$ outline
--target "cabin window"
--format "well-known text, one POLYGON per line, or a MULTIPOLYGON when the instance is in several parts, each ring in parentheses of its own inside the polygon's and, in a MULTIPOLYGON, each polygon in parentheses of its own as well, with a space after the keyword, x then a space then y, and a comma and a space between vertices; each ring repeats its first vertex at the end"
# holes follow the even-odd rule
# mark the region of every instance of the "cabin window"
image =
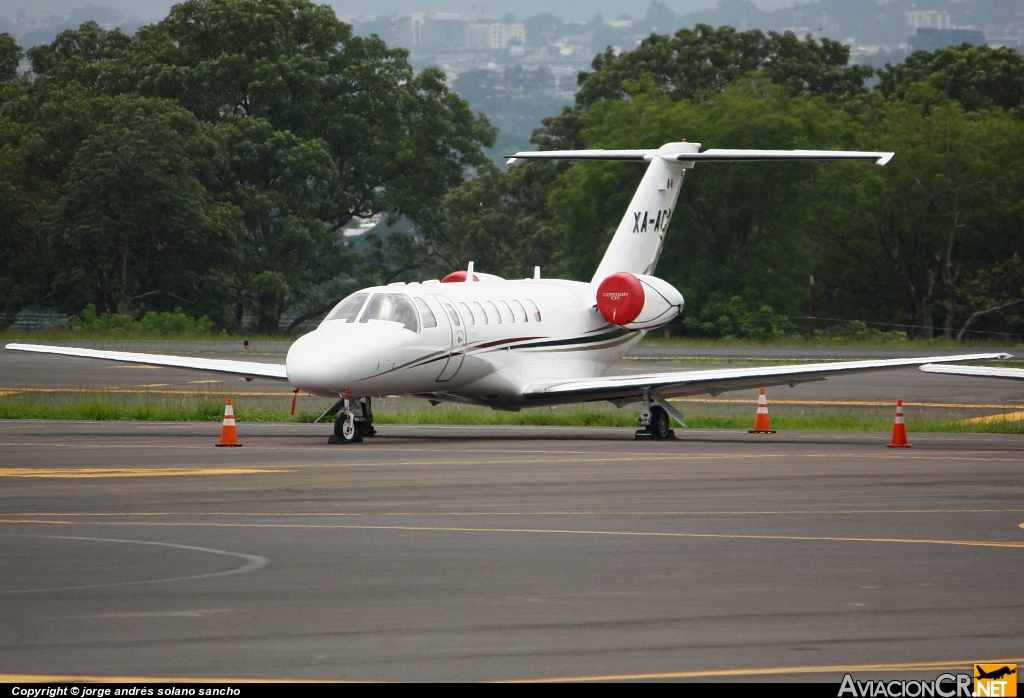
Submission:
POLYGON ((474 316, 479 310, 480 324, 487 325, 488 323, 488 316, 480 302, 474 302, 473 305, 474 316))
POLYGON ((501 324, 502 320, 497 307, 492 301, 486 301, 487 315, 490 321, 495 324, 501 324))
POLYGON ((457 312, 453 306, 450 303, 444 302, 442 304, 450 319, 453 325, 457 327, 461 326, 460 318, 457 312))
POLYGON ((537 305, 531 300, 527 298, 526 303, 532 314, 535 321, 539 322, 542 320, 540 311, 537 305))
POLYGON ((327 321, 339 320, 351 323, 355 321, 369 294, 365 293, 355 293, 342 300, 332 311, 326 318, 327 321))
POLYGON ((499 301, 501 307, 501 311, 502 317, 506 322, 513 323, 515 322, 515 318, 509 305, 506 301, 502 300, 503 301, 499 301))
POLYGON ((423 299, 417 297, 414 300, 420 314, 424 328, 432 328, 437 327, 437 323, 436 318, 429 307, 423 299))
POLYGON ((513 300, 513 307, 517 318, 519 322, 528 322, 527 314, 525 309, 521 302, 517 300, 513 300))
POLYGON ((464 302, 460 302, 459 305, 463 312, 462 314, 468 325, 474 325, 476 324, 474 316, 469 306, 464 302))
POLYGON ((359 320, 360 323, 366 323, 372 320, 377 320, 401 323, 405 328, 414 332, 420 332, 419 319, 414 305, 405 294, 379 293, 372 296, 359 320))

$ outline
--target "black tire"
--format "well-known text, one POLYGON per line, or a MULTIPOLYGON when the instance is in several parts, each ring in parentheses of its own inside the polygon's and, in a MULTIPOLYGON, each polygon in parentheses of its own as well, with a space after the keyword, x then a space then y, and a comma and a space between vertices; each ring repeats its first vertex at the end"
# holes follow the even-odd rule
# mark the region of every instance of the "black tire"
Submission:
POLYGON ((669 415, 661 406, 653 406, 651 410, 651 422, 650 429, 656 438, 661 439, 669 438, 671 432, 670 427, 669 415))
POLYGON ((334 429, 335 435, 341 439, 346 443, 358 443, 362 441, 362 435, 361 424, 353 420, 349 421, 348 416, 342 413, 335 422, 334 429))

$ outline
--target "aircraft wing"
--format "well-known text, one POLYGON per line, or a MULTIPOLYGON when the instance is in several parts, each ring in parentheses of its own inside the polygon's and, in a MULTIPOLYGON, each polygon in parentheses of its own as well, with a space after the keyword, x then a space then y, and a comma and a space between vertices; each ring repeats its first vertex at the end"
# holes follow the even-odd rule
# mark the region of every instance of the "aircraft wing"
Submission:
POLYGON ((79 348, 16 343, 6 345, 6 349, 12 350, 54 354, 77 357, 99 359, 197 370, 237 375, 249 378, 265 378, 281 380, 287 380, 286 365, 242 361, 200 358, 142 353, 85 349, 79 348))
POLYGON ((940 364, 927 364, 920 367, 920 370, 930 373, 940 373, 969 376, 973 376, 1020 380, 1024 380, 1024 369, 1016 368, 996 368, 992 367, 958 366, 948 366, 940 364))
POLYGON ((703 394, 716 395, 728 391, 783 385, 823 380, 833 376, 873 371, 887 370, 938 363, 1006 359, 1012 355, 994 353, 935 357, 819 363, 812 364, 720 369, 551 381, 536 381, 527 385, 523 395, 539 402, 608 400, 629 402, 641 398, 644 389, 650 389, 652 395, 662 398, 703 394))

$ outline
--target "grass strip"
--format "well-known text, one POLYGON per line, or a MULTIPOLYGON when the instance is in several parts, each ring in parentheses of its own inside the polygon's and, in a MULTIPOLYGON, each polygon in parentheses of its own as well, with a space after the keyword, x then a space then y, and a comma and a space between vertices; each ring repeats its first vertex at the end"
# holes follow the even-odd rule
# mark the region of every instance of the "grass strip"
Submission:
MULTIPOLYGON (((192 405, 135 405, 96 400, 59 404, 30 400, 0 400, 0 419, 11 420, 163 421, 172 422, 219 422, 223 415, 223 404, 218 401, 205 401, 192 405)), ((637 427, 637 418, 635 410, 601 411, 532 409, 512 413, 469 408, 393 412, 377 411, 374 420, 380 424, 495 425, 526 426, 582 426, 637 427)), ((888 432, 891 428, 891 421, 844 412, 806 415, 776 415, 771 418, 773 429, 784 430, 888 432)), ((933 418, 908 420, 908 430, 912 432, 983 433, 1024 434, 1024 421, 997 420, 977 423, 933 418)), ((238 422, 278 422, 311 423, 320 415, 316 412, 299 412, 293 416, 282 410, 254 409, 236 406, 235 412, 238 422)), ((690 414, 687 418, 688 427, 703 429, 750 429, 752 416, 690 414)))

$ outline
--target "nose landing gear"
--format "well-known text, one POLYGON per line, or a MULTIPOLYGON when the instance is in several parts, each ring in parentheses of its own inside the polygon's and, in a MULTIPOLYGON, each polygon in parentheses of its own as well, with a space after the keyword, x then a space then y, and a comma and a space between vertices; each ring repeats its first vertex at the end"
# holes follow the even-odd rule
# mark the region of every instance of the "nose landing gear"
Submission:
POLYGON ((334 434, 328 438, 328 444, 340 444, 359 443, 363 441, 363 436, 376 436, 376 431, 373 426, 371 398, 368 397, 358 401, 352 399, 350 391, 346 389, 343 402, 344 406, 339 412, 334 424, 334 434))

